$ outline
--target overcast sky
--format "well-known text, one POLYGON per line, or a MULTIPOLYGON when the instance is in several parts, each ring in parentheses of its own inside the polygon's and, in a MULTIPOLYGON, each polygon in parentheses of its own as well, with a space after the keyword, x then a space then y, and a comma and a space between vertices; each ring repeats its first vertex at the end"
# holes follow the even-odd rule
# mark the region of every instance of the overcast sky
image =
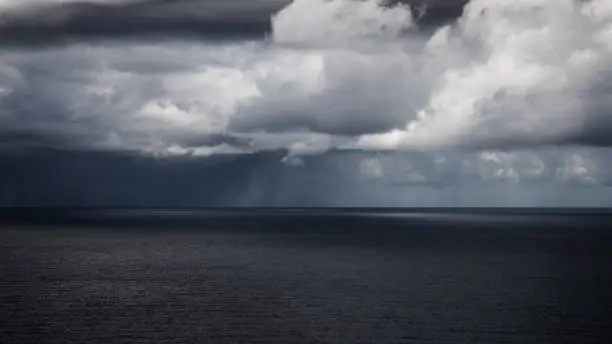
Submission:
POLYGON ((471 0, 403 1, 411 5, 369 0, 167 0, 0 0, 0 205, 153 206, 275 205, 343 206, 612 206, 612 3, 608 0, 471 0))

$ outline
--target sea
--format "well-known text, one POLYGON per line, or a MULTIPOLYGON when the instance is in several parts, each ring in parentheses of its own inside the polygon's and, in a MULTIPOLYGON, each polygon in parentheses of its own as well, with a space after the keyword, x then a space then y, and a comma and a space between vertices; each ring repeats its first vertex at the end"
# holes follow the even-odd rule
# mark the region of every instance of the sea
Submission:
POLYGON ((36 343, 348 343, 556 343, 612 343, 612 211, 597 209, 364 209, 268 208, 223 209, 131 209, 5 208, 0 210, 0 344, 36 343))

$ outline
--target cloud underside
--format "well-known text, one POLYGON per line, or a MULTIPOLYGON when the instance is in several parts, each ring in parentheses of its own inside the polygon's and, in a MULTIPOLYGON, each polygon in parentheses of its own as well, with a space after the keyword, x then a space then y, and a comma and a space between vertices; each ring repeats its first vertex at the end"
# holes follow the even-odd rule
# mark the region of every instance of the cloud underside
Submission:
POLYGON ((367 156, 359 152, 329 153, 308 157, 301 163, 294 158, 287 164, 277 163, 283 156, 281 152, 260 153, 237 156, 218 155, 205 159, 161 159, 150 157, 136 157, 106 152, 41 150, 23 155, 17 150, 10 156, 3 155, 0 173, 0 205, 56 206, 140 207, 255 206, 464 206, 470 207, 531 206, 609 206, 612 202, 610 183, 610 151, 590 148, 570 151, 551 149, 519 152, 441 153, 392 153, 367 156))
MULTIPOLYGON (((261 39, 273 32, 270 17, 291 3, 291 0, 130 0, 102 1, 92 0, 52 1, 46 0, 0 0, 0 46, 17 46, 50 45, 95 39, 112 39, 131 38, 135 39, 171 37, 227 41, 228 40, 261 39)), ((463 6, 468 0, 434 1, 428 6, 422 6, 427 0, 406 0, 394 1, 381 1, 381 6, 393 6, 397 3, 402 3, 415 11, 419 24, 423 29, 444 24, 455 19, 461 14, 463 6)))
MULTIPOLYGON (((430 159, 421 166, 435 165, 435 157, 446 159, 457 152, 479 164, 496 165, 478 175, 492 179, 517 180, 534 179, 533 166, 523 168, 518 161, 540 160, 540 175, 584 184, 607 183, 607 176, 600 174, 606 154, 583 150, 587 147, 609 147, 612 143, 612 6, 605 0, 471 1, 457 20, 427 32, 416 30, 412 11, 406 5, 382 6, 375 1, 324 0, 297 0, 278 11, 279 1, 193 1, 134 3, 91 2, 53 8, 55 13, 4 5, 10 1, 0 2, 0 40, 8 44, 0 48, 0 147, 45 146, 166 156, 238 155, 272 151, 286 151, 285 162, 299 166, 305 157, 331 152, 359 152, 379 158, 365 158, 359 169, 366 178, 393 180, 384 169, 392 163, 379 157, 378 153, 426 154, 430 159), (62 46, 53 45, 35 49, 14 47, 23 41, 45 44, 70 37, 141 37, 142 29, 158 40, 106 41, 93 43, 83 40, 62 46), (172 32, 198 33, 198 39, 171 39, 172 32), (536 149, 543 153, 533 158, 526 155, 536 149), (564 153, 549 153, 563 148, 564 153), (520 150, 524 153, 500 153, 520 150)), ((406 172, 410 183, 436 183, 457 167, 439 170, 406 172)))
POLYGON ((85 40, 94 38, 107 39, 149 37, 156 40, 163 36, 188 36, 213 40, 228 40, 260 39, 270 32, 270 16, 288 2, 284 0, 257 1, 239 0, 222 1, 214 0, 181 0, 169 1, 165 0, 133 1, 62 1, 20 1, 20 7, 16 2, 10 1, 0 2, 0 11, 4 8, 3 15, 0 19, 0 46, 50 45, 77 40, 85 40))

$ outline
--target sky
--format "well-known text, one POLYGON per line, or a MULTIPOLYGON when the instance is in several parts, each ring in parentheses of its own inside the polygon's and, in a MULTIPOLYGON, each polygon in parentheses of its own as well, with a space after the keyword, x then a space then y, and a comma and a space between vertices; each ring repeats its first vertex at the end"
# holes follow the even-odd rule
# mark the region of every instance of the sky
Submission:
POLYGON ((0 0, 0 205, 147 207, 249 206, 415 206, 586 207, 612 206, 612 2, 608 0, 293 0, 0 0))

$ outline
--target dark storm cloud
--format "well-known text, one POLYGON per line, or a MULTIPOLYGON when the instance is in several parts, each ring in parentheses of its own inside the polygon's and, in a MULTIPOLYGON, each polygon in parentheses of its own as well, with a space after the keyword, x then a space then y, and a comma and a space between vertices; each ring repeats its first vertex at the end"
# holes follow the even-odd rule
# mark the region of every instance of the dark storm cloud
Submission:
POLYGON ((202 37, 209 39, 244 39, 261 38, 270 31, 270 16, 287 4, 287 0, 256 1, 238 0, 151 0, 120 3, 97 3, 75 2, 55 5, 33 6, 26 11, 5 14, 0 23, 0 42, 4 45, 21 45, 60 42, 73 39, 135 37, 151 36, 155 37, 184 35, 202 37))
MULTIPOLYGON (((25 5, 26 11, 9 11, 5 13, 0 12, 0 45, 11 46, 43 45, 68 42, 73 40, 106 39, 146 37, 159 38, 177 36, 218 40, 262 39, 271 31, 270 17, 290 3, 290 0, 135 0, 122 2, 75 2, 25 5)), ((466 0, 393 0, 386 3, 389 7, 399 3, 409 4, 419 24, 424 28, 433 28, 452 21, 460 16, 466 0)))
POLYGON ((0 153, 0 206, 42 206, 160 207, 243 206, 365 206, 398 205, 410 206, 505 205, 595 205, 610 204, 611 194, 604 185, 612 179, 606 169, 609 152, 566 152, 554 150, 540 152, 472 154, 394 154, 370 156, 359 153, 330 153, 306 158, 306 163, 298 167, 278 163, 284 153, 272 152, 238 156, 218 156, 201 159, 184 158, 160 159, 122 153, 60 150, 45 148, 29 149, 0 153), (601 178, 600 189, 589 188, 592 178, 601 178), (592 165, 591 158, 604 165, 592 165))
POLYGON ((55 150, 47 148, 27 149, 21 154, 0 154, 0 161, 3 167, 0 171, 0 205, 96 206, 179 207, 210 206, 323 205, 339 182, 337 170, 325 168, 326 157, 320 157, 311 164, 298 169, 278 162, 282 153, 270 153, 247 155, 239 157, 213 157, 205 159, 158 159, 133 155, 104 152, 55 150))
MULTIPOLYGON (((474 1, 500 17, 515 10, 529 22, 488 20, 477 6, 467 8, 464 24, 442 30, 433 37, 424 34, 423 45, 403 44, 411 38, 401 36, 402 29, 412 24, 401 7, 386 11, 369 2, 339 2, 340 8, 325 1, 298 1, 283 10, 275 22, 275 30, 286 43, 234 42, 219 45, 188 41, 152 43, 124 42, 95 45, 80 45, 29 52, 7 49, 0 60, 0 115, 4 137, 27 136, 17 142, 63 142, 74 147, 120 150, 140 150, 146 153, 184 152, 200 147, 205 155, 221 151, 232 153, 284 149, 313 154, 336 148, 372 151, 395 151, 449 147, 473 149, 511 149, 558 145, 609 145, 608 110, 611 102, 606 100, 609 85, 599 79, 609 74, 607 47, 594 40, 607 32, 598 26, 588 26, 592 31, 580 31, 579 43, 566 39, 568 27, 541 17, 529 18, 532 9, 474 1), (529 48, 535 42, 553 43, 563 58, 529 48), (533 25, 547 29, 554 39, 543 37, 531 29, 533 25), (508 40, 495 40, 492 31, 508 34, 508 40), (581 50, 582 44, 593 46, 589 56, 581 50), (265 144, 255 142, 254 136, 266 136, 265 144), (312 27, 312 20, 321 19, 320 27, 312 27), (397 32, 384 31, 385 26, 399 28, 397 32), (381 27, 370 25, 370 21, 380 21, 381 27), (322 18, 307 18, 306 12, 322 18), (330 36, 337 36, 338 40, 325 41, 330 36), (484 34, 475 38, 473 30, 484 34)), ((269 23, 271 14, 285 1, 207 0, 156 1, 140 2, 74 3, 9 11, 6 26, 32 25, 44 35, 85 24, 106 33, 143 20, 153 28, 183 24, 177 19, 216 20, 238 23, 260 17, 269 23)), ((461 8, 462 1, 430 1, 420 13, 439 13, 440 18, 461 8)), ((563 12, 568 18, 589 23, 601 19, 563 12)), ((550 3, 549 11, 565 11, 550 3)), ((148 30, 144 24, 133 29, 148 30)))
POLYGON ((432 29, 444 25, 457 19, 462 15, 464 6, 470 1, 468 0, 386 0, 382 2, 388 6, 392 6, 398 4, 408 4, 413 12, 413 15, 419 26, 425 29, 432 29))
POLYGON ((597 114, 597 116, 591 116, 564 140, 579 144, 603 147, 612 147, 612 77, 607 73, 602 73, 598 78, 584 93, 582 97, 586 99, 584 107, 586 111, 597 114))
MULTIPOLYGON (((279 133, 304 130, 317 133, 345 136, 356 136, 373 133, 380 133, 405 126, 405 119, 400 116, 375 116, 385 105, 381 101, 379 105, 374 102, 366 105, 345 103, 342 109, 340 104, 334 108, 334 102, 321 100, 322 107, 328 106, 328 116, 312 117, 310 108, 300 109, 300 104, 296 103, 287 106, 287 111, 275 112, 275 107, 279 104, 269 104, 270 108, 265 105, 260 108, 248 109, 260 115, 254 117, 251 113, 244 116, 237 115, 230 123, 229 130, 247 133, 251 132, 264 131, 268 133, 279 133), (346 121, 345 117, 336 115, 339 113, 350 114, 352 121, 346 121)), ((320 100, 314 97, 310 100, 314 102, 320 100)), ((322 108, 321 113, 327 112, 322 108)))
MULTIPOLYGON (((82 2, 48 8, 33 7, 4 16, 0 44, 42 44, 108 38, 103 44, 80 43, 46 49, 14 49, 4 45, 0 59, 0 203, 7 205, 184 206, 221 205, 328 205, 336 202, 389 201, 395 204, 444 203, 483 199, 521 199, 526 191, 534 196, 534 205, 558 204, 551 189, 604 187, 612 181, 609 147, 611 142, 609 82, 603 81, 610 73, 610 37, 604 26, 612 17, 601 11, 577 11, 543 0, 544 11, 526 3, 474 1, 460 22, 432 33, 415 34, 406 9, 383 10, 372 2, 299 0, 272 20, 270 15, 283 6, 278 2, 248 1, 161 1, 114 4, 87 3, 82 2), (241 41, 264 36, 273 27, 268 41, 241 41), (490 17, 481 15, 481 7, 489 8, 490 17), (210 44, 217 37, 228 42, 210 44), (169 39, 191 36, 205 39, 169 39), (571 26, 581 22, 582 31, 571 26)), ((419 11, 420 26, 458 16, 461 8, 441 3, 445 10, 437 13, 433 4, 419 11)))

